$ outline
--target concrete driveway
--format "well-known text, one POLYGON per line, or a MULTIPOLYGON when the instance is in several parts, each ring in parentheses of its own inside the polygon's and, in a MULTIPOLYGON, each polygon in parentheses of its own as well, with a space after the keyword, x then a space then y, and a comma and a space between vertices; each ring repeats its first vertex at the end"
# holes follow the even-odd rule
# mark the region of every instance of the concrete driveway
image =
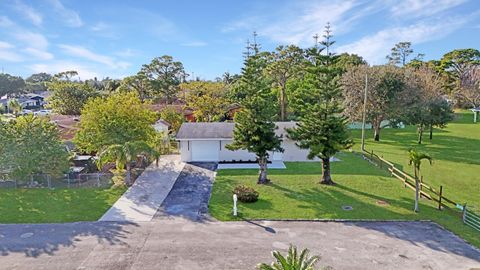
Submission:
POLYGON ((255 269, 256 263, 272 261, 270 253, 273 249, 285 251, 290 243, 311 249, 311 253, 322 256, 318 266, 328 266, 338 269, 463 269, 480 268, 480 251, 472 247, 456 236, 432 223, 426 222, 260 222, 256 223, 242 222, 193 222, 189 219, 175 218, 135 224, 108 222, 30 225, 0 225, 0 269, 110 269, 114 270, 129 269, 255 269))
POLYGON ((158 210, 155 216, 156 219, 168 219, 182 217, 193 221, 197 221, 208 218, 208 204, 215 175, 215 171, 217 167, 217 163, 186 163, 183 169, 169 193, 158 210))

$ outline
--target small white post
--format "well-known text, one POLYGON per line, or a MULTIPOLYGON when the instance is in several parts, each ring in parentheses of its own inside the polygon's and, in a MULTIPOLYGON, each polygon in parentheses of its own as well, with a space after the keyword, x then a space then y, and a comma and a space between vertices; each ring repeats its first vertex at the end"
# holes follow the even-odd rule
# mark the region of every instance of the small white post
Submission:
POLYGON ((234 194, 233 197, 233 215, 236 216, 237 216, 237 194, 234 194))

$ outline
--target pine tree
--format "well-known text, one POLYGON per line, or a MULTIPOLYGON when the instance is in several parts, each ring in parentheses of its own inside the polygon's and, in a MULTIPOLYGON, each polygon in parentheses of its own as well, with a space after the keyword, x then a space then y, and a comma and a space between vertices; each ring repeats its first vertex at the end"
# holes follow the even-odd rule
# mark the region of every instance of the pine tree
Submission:
POLYGON ((299 122, 295 128, 288 130, 289 137, 296 141, 297 146, 303 149, 309 149, 308 159, 313 159, 316 157, 320 158, 322 162, 322 178, 320 183, 330 185, 334 184, 330 172, 330 158, 335 155, 338 151, 350 148, 352 144, 347 128, 347 119, 343 115, 341 88, 339 81, 340 71, 335 64, 339 57, 330 52, 330 48, 335 42, 331 40, 332 36, 329 23, 327 24, 324 36, 325 40, 319 43, 324 47, 320 48, 316 46, 307 50, 307 56, 309 61, 305 77, 301 82, 300 92, 303 97, 303 109, 300 114, 299 122), (325 50, 327 54, 321 54, 325 50))
POLYGON ((265 67, 265 59, 259 52, 259 47, 256 43, 247 50, 252 50, 246 57, 241 77, 237 82, 233 89, 235 101, 243 108, 235 115, 235 125, 232 144, 226 145, 227 149, 234 150, 242 149, 256 154, 260 169, 259 171, 258 184, 265 184, 269 182, 267 175, 267 167, 269 152, 274 151, 283 152, 281 145, 281 138, 275 134, 276 126, 274 122, 277 113, 275 97, 272 93, 271 88, 271 83, 264 75, 263 70, 265 67))

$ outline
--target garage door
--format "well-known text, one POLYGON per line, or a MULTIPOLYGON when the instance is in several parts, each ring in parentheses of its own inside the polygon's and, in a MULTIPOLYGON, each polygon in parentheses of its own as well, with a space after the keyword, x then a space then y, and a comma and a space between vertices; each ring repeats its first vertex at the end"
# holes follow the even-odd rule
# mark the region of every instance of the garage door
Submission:
POLYGON ((218 161, 219 159, 219 141, 191 141, 192 161, 218 161))

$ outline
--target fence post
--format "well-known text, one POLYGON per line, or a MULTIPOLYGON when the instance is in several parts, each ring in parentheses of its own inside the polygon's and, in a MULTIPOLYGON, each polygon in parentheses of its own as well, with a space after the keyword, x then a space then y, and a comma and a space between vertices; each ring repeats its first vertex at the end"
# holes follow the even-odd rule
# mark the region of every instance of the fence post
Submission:
POLYGON ((442 199, 443 187, 441 184, 439 192, 439 201, 438 210, 442 210, 442 199))
POLYGON ((462 217, 463 223, 465 223, 466 217, 467 207, 467 203, 465 203, 463 207, 462 213, 462 217))
POLYGON ((373 150, 371 150, 371 159, 373 162, 373 150))
POLYGON ((97 187, 100 187, 100 180, 99 173, 97 173, 97 187))
POLYGON ((381 157, 382 159, 380 159, 380 169, 382 169, 383 165, 382 167, 383 161, 382 162, 383 156, 383 154, 381 157))
POLYGON ((50 175, 45 175, 47 176, 48 188, 51 189, 51 180, 50 175))

